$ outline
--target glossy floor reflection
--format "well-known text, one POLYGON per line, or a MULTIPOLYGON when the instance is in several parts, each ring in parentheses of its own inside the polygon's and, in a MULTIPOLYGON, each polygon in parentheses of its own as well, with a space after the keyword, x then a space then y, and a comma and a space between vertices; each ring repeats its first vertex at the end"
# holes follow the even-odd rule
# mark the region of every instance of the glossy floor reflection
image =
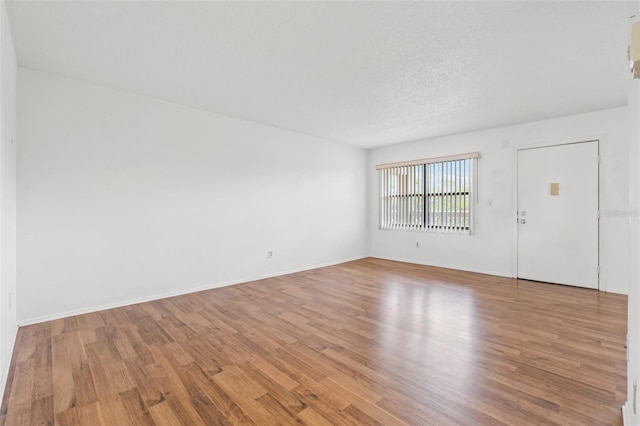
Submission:
POLYGON ((414 363, 420 363, 426 360, 439 364, 441 368, 451 368, 455 366, 455 381, 464 381, 468 373, 469 354, 476 353, 477 322, 473 321, 475 317, 473 294, 467 288, 450 285, 435 285, 425 286, 423 281, 401 283, 395 282, 385 286, 380 302, 378 315, 383 325, 378 332, 378 349, 382 357, 391 354, 404 357, 414 363))

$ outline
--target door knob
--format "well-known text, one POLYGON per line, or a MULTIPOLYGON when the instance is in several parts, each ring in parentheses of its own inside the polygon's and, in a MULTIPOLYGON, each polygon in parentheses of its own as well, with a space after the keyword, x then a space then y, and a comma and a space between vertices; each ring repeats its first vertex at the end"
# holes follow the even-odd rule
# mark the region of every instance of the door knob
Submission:
POLYGON ((521 224, 525 224, 526 222, 526 220, 525 219, 521 219, 520 222, 521 224))

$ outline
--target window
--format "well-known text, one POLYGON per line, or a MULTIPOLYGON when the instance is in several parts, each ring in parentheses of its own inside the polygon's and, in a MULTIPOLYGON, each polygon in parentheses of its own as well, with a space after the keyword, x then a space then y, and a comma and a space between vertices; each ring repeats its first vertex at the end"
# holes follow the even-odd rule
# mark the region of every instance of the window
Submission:
POLYGON ((380 229, 419 230, 426 230, 444 232, 470 233, 472 225, 472 196, 474 183, 475 164, 478 153, 382 165, 378 166, 380 182, 380 229))

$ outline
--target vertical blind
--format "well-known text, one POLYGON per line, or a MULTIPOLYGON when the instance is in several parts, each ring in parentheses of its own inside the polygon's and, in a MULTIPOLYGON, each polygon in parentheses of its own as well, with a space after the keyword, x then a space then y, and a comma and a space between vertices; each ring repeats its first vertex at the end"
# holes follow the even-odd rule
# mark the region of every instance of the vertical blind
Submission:
POLYGON ((445 232, 470 232, 472 221, 472 192, 474 181, 474 163, 479 153, 461 155, 428 160, 422 160, 378 166, 380 195, 380 229, 413 230, 427 230, 445 232))
POLYGON ((424 228, 425 223, 424 204, 425 196, 424 175, 425 165, 412 165, 382 169, 379 173, 380 177, 381 199, 380 223, 382 229, 417 229, 424 228))

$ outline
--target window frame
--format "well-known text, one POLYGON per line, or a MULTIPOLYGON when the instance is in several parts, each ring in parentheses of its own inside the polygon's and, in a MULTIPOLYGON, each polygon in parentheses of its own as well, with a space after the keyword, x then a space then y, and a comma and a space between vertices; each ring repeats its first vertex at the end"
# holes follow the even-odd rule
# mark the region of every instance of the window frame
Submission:
POLYGON ((376 166, 379 176, 379 208, 378 229, 383 230, 406 230, 473 235, 475 213, 477 177, 477 163, 480 153, 479 152, 394 163, 381 164, 376 166), (442 197, 441 203, 454 204, 455 208, 447 213, 443 204, 438 210, 435 204, 429 204, 433 197, 442 197), (445 173, 457 178, 445 184, 445 173), (440 184, 436 183, 438 165, 440 169, 440 184), (412 198, 420 203, 418 207, 412 206, 412 198), (438 220, 434 214, 440 214, 440 224, 433 223, 438 220), (460 210, 460 204, 468 206, 468 210, 460 210), (456 216, 462 211, 466 213, 462 218, 456 216), (401 219, 394 223, 390 223, 391 219, 401 219), (461 168, 467 168, 463 174, 461 168), (397 177, 393 183, 394 174, 397 177))

